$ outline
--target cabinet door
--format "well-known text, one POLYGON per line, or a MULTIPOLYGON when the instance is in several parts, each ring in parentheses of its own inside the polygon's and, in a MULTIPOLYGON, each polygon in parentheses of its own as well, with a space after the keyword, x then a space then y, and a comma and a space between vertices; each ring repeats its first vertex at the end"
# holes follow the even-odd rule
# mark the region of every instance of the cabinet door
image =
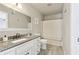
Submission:
MULTIPOLYGON (((24 54, 29 55, 37 55, 40 51, 40 37, 37 38, 26 43, 26 44, 24 44, 29 46, 29 49, 25 51, 27 52, 24 54), (27 43, 28 43, 29 44, 27 44, 27 43)), ((27 49, 27 48, 26 47, 26 49, 27 49)))
POLYGON ((40 41, 40 37, 36 38, 36 42, 35 45, 36 43, 35 47, 36 53, 37 55, 40 51, 41 45, 40 41))
POLYGON ((33 43, 32 42, 33 46, 31 48, 31 54, 33 55, 37 55, 40 51, 40 38, 37 38, 32 41, 33 43))
POLYGON ((17 47, 17 52, 16 50, 17 53, 15 54, 19 55, 23 55, 27 54, 31 46, 29 42, 27 42, 18 46, 17 47))
POLYGON ((16 53, 18 55, 24 55, 25 51, 24 53, 25 49, 25 47, 22 43, 22 45, 17 46, 16 53))

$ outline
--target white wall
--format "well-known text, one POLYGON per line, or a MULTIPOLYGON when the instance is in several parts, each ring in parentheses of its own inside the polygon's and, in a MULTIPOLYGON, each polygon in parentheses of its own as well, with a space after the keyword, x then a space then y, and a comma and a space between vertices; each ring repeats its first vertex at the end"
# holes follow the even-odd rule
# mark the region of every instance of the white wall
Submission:
POLYGON ((78 42, 79 34, 79 3, 75 3, 71 5, 72 10, 71 17, 71 21, 72 19, 71 24, 71 32, 72 30, 71 35, 71 46, 72 50, 71 48, 71 54, 79 55, 79 40, 78 42))
POLYGON ((79 40, 78 42, 79 34, 79 3, 74 3, 70 4, 64 4, 63 17, 63 26, 64 24, 63 29, 64 29, 63 34, 63 41, 64 53, 66 54, 79 55, 79 40))
POLYGON ((71 52, 71 4, 64 4, 63 13, 63 43, 64 53, 66 54, 70 54, 71 52))
POLYGON ((59 13, 50 15, 44 17, 45 20, 52 20, 61 19, 62 17, 62 13, 59 13))
POLYGON ((26 11, 29 11, 27 12, 28 15, 31 16, 31 20, 32 20, 32 33, 35 35, 35 34, 38 34, 41 35, 42 34, 42 15, 39 13, 39 11, 37 11, 36 9, 34 9, 32 7, 31 8, 29 4, 22 4, 26 8, 26 11), (25 6, 25 5, 27 5, 25 6), (30 11, 31 10, 31 11, 30 11), (29 13, 28 12, 29 12, 29 13))
MULTIPOLYGON (((31 6, 28 5, 25 6, 23 3, 22 6, 24 8, 20 9, 17 7, 13 5, 10 4, 7 4, 6 3, 2 5, 7 6, 7 7, 11 8, 17 11, 18 11, 25 14, 28 16, 32 17, 32 18, 38 18, 38 20, 40 20, 41 21, 41 14, 38 11, 33 8, 31 6)), ((4 34, 3 33, 7 34, 9 36, 12 33, 13 36, 16 32, 19 32, 19 33, 27 33, 29 31, 24 29, 20 29, 21 30, 11 29, 11 30, 0 31, 0 33, 3 36, 4 34), (6 33, 5 32, 6 32, 6 33)), ((36 31, 40 31, 41 32, 40 30, 36 30, 36 31)), ((33 25, 32 27, 34 27, 33 25)), ((29 32, 31 32, 30 30, 29 32)), ((6 9, 5 9, 6 10, 6 9)), ((40 25, 40 24, 39 24, 40 25)), ((40 26, 39 26, 40 27, 40 26)))
POLYGON ((42 31, 42 20, 41 22, 42 19, 41 18, 33 17, 32 18, 32 33, 35 35, 41 35, 42 31))
POLYGON ((74 3, 70 4, 64 4, 63 17, 63 26, 64 24, 63 29, 64 29, 63 34, 63 41, 64 53, 66 54, 70 54, 77 55, 75 54, 79 55, 79 44, 78 40, 79 36, 79 12, 78 14, 79 10, 79 4, 74 4, 76 3, 72 4, 74 3))

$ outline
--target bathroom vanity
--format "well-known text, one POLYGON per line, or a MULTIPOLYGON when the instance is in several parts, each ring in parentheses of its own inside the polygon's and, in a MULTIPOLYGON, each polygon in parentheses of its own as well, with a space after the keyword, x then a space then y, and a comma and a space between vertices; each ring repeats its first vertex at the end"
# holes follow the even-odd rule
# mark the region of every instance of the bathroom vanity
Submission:
POLYGON ((35 36, 37 35, 26 38, 23 38, 23 40, 17 39, 21 41, 10 41, 10 40, 6 42, 0 42, 0 55, 35 55, 39 54, 40 50, 40 45, 41 47, 40 40, 40 36, 35 36), (24 40, 25 39, 27 40, 24 40))
MULTIPOLYGON (((1 33, 0 38, 3 38, 4 40, 5 36, 3 35, 6 35, 6 37, 12 36, 16 34, 16 33, 27 34, 25 33, 30 33, 34 34, 39 32, 36 30, 39 24, 40 24, 39 21, 37 23, 38 18, 32 17, 25 14, 21 12, 15 10, 11 8, 7 7, 3 5, 0 5, 1 8, 2 6, 2 9, 0 9, 0 15, 4 17, 0 17, 1 20, 0 23, 1 24, 0 29, 1 33), (34 21, 35 20, 37 21, 34 21)), ((17 39, 14 40, 10 39, 7 41, 0 41, 0 55, 37 55, 40 51, 40 45, 41 47, 40 40, 40 36, 38 35, 34 35, 29 37, 24 37, 17 39)))

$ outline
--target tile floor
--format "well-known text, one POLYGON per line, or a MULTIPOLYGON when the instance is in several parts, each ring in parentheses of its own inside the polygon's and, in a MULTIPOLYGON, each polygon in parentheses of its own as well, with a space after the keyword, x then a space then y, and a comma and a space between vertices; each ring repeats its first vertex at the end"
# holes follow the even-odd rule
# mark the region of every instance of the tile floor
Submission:
POLYGON ((64 55, 62 47, 60 46, 48 45, 47 44, 47 49, 45 50, 41 49, 41 51, 39 55, 64 55))

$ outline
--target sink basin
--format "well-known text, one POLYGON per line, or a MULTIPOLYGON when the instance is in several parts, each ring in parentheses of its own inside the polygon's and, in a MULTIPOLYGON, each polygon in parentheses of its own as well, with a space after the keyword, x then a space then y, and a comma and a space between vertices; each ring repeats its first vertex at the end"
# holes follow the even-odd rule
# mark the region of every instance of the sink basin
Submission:
POLYGON ((24 39, 20 39, 12 41, 10 42, 15 43, 16 43, 26 40, 26 38, 22 38, 24 39))

